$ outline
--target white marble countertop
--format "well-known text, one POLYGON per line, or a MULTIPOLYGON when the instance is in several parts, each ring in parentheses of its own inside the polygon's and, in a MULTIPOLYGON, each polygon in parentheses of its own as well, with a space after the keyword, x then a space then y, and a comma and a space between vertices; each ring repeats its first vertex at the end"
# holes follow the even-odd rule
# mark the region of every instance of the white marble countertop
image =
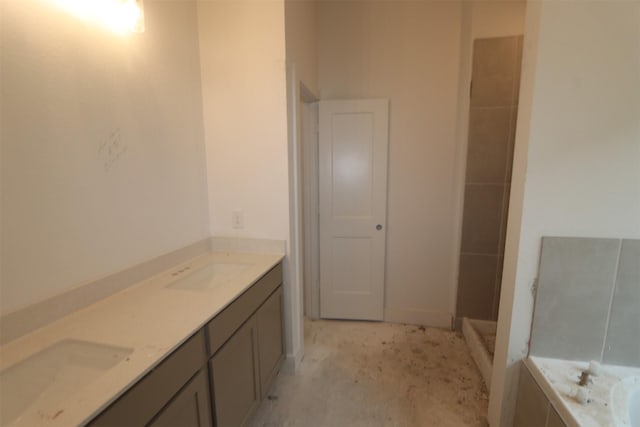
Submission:
MULTIPOLYGON (((284 258, 282 254, 211 252, 195 258, 137 284, 0 347, 0 372, 61 340, 77 340, 131 349, 131 353, 125 358, 86 386, 80 387, 64 399, 54 395, 45 399, 39 399, 11 424, 17 426, 66 426, 84 424, 115 400, 134 383, 141 378, 274 266, 284 258), (246 269, 213 289, 184 289, 166 286, 176 280, 175 272, 182 269, 196 270, 212 263, 248 264, 246 269)), ((0 384, 1 394, 16 392, 6 389, 0 384)))
POLYGON ((589 368, 589 362, 566 360, 531 356, 524 360, 530 371, 553 405, 563 420, 568 426, 593 427, 609 427, 628 426, 624 414, 613 413, 617 410, 627 410, 624 406, 624 402, 616 402, 612 393, 613 388, 621 382, 628 378, 640 377, 640 368, 609 365, 600 365, 598 374, 590 377, 589 383, 585 388, 587 401, 583 403, 579 402, 575 396, 578 387, 577 383, 581 373, 589 368))

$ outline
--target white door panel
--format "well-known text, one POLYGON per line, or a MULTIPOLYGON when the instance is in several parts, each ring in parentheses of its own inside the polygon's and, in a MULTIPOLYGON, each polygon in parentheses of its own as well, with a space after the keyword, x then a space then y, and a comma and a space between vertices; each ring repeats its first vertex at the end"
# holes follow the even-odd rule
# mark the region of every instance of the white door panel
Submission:
POLYGON ((331 318, 371 320, 383 320, 385 261, 388 130, 388 100, 361 100, 355 101, 323 101, 319 102, 320 122, 319 150, 320 260, 320 317, 331 318))

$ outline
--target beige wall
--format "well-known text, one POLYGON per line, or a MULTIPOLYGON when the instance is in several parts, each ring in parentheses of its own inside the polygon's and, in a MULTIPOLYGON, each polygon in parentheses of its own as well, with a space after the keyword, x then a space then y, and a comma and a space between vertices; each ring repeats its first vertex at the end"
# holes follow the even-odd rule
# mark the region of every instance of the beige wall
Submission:
POLYGON ((287 63, 294 63, 296 67, 296 77, 311 91, 315 94, 318 94, 317 33, 317 8, 316 6, 317 0, 285 0, 286 53, 287 63))
POLYGON ((209 223, 212 234, 262 238, 287 239, 289 234, 287 147, 284 5, 283 1, 203 1, 198 4, 203 103, 206 144, 210 219, 209 223), (244 212, 244 229, 232 229, 232 213, 236 209, 244 212))
POLYGON ((360 98, 390 98, 390 125, 387 256, 385 316, 386 320, 448 326, 454 303, 453 247, 454 223, 452 219, 454 207, 453 191, 461 18, 461 3, 433 1, 389 1, 339 2, 325 1, 318 4, 318 77, 321 99, 360 98))
POLYGON ((285 288, 285 316, 288 357, 294 357, 301 347, 301 335, 293 301, 299 300, 294 268, 291 261, 288 146, 285 47, 285 18, 284 1, 222 1, 198 1, 198 15, 206 153, 210 218, 209 224, 212 235, 278 239, 287 241, 287 257, 284 262, 285 288), (236 210, 242 211, 244 216, 244 229, 232 228, 232 213, 236 210))
POLYGON ((510 36, 523 34, 525 17, 526 0, 476 0, 471 2, 465 2, 465 7, 470 7, 471 11, 471 35, 472 39, 510 36))
POLYGON ((122 37, 80 21, 45 2, 5 0, 1 2, 0 27, 1 192, 2 197, 0 313, 4 314, 81 284, 200 240, 208 236, 203 127, 201 108, 196 9, 193 3, 178 1, 146 2, 146 32, 122 37))
POLYGON ((510 213, 508 229, 506 254, 489 414, 491 425, 509 425, 512 418, 519 360, 527 354, 533 302, 530 288, 536 278, 541 236, 565 236, 640 238, 640 76, 640 2, 531 2, 528 6, 522 81, 510 213))

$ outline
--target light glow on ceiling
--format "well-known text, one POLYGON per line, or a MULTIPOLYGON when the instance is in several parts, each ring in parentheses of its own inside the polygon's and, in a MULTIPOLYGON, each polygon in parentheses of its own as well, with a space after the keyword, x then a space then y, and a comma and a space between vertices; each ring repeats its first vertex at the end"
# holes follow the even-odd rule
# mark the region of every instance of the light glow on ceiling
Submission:
POLYGON ((100 25, 118 34, 125 35, 134 32, 144 32, 144 17, 142 5, 142 0, 50 0, 48 1, 63 9, 74 16, 87 22, 100 25))

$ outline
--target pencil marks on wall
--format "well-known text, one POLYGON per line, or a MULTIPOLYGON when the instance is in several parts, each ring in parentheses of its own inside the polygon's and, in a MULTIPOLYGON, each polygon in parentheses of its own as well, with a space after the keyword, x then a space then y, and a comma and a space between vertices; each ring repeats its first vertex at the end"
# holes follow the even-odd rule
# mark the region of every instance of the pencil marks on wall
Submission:
POLYGON ((120 128, 116 128, 100 142, 98 153, 100 161, 103 165, 105 173, 108 173, 115 164, 126 154, 128 147, 122 140, 120 128))

